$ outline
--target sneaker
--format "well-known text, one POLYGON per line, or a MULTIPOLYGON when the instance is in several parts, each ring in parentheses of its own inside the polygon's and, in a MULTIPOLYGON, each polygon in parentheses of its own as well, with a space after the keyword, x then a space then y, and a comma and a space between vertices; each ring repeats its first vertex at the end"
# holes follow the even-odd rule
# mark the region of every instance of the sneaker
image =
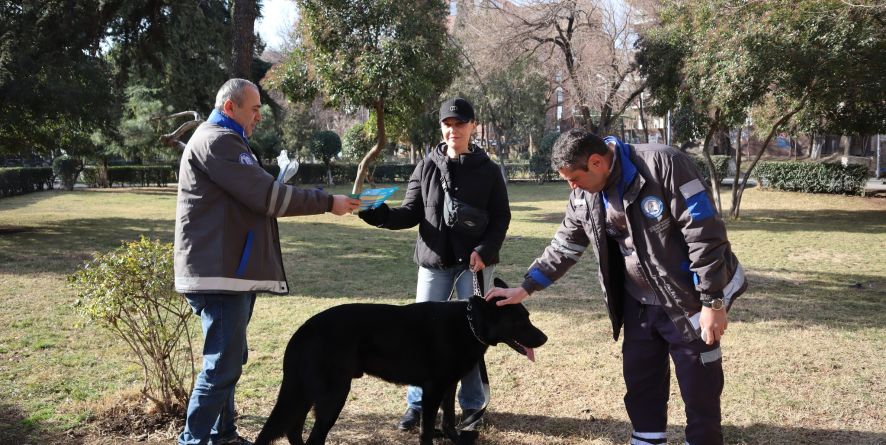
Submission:
POLYGON ((237 437, 232 438, 228 439, 218 442, 210 441, 209 445, 254 445, 254 443, 238 435, 237 437))
POLYGON ((409 407, 405 412, 401 418, 397 425, 397 429, 401 431, 408 431, 416 429, 420 425, 421 421, 421 411, 415 408, 409 407))

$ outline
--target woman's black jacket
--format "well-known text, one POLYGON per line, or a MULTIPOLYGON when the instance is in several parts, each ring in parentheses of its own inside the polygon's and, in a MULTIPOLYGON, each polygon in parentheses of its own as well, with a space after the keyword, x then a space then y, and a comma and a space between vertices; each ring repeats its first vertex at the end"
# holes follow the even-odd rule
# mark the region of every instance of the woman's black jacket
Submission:
POLYGON ((418 163, 410 178, 404 200, 399 207, 388 208, 384 205, 377 209, 361 212, 359 216, 374 226, 395 230, 419 226, 414 256, 414 261, 422 267, 439 268, 468 263, 472 251, 477 251, 486 266, 499 263, 499 252, 505 237, 511 217, 506 186, 500 169, 479 146, 471 145, 469 152, 460 156, 454 169, 450 172, 445 143, 441 143, 426 157, 418 163), (452 231, 444 224, 443 217, 444 194, 441 182, 441 174, 451 178, 451 194, 474 207, 488 210, 489 222, 486 230, 480 238, 470 238, 452 231))

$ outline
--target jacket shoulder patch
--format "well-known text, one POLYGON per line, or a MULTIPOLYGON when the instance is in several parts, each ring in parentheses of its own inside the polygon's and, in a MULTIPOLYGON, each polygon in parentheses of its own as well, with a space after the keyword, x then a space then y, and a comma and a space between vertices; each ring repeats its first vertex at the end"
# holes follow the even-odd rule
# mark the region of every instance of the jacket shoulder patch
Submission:
POLYGON ((714 208, 708 197, 704 187, 700 180, 696 178, 680 186, 680 191, 686 201, 687 207, 693 220, 703 220, 715 215, 714 208))
POLYGON ((700 180, 696 178, 680 186, 680 191, 684 198, 688 200, 691 197, 699 193, 704 192, 704 187, 700 180))
POLYGON ((256 161, 252 155, 247 153, 241 153, 239 157, 239 163, 245 165, 255 165, 256 161))

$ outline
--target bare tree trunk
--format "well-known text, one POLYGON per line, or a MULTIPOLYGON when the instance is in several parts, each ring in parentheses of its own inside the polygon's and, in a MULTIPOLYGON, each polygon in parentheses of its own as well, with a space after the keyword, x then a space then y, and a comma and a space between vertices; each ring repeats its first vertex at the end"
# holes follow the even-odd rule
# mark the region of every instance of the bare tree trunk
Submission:
POLYGON ((639 107, 639 113, 641 125, 644 133, 645 143, 649 144, 649 134, 648 129, 646 124, 642 94, 638 95, 639 107))
POLYGON ((376 113, 377 135, 377 143, 364 157, 358 165, 357 175, 352 190, 352 194, 359 195, 362 191, 364 182, 368 174, 369 168, 384 148, 386 144, 386 136, 384 122, 384 100, 380 100, 373 105, 376 113))
POLYGON ((738 219, 740 215, 740 205, 743 193, 747 183, 754 168, 771 142, 779 128, 804 107, 809 93, 802 98, 798 107, 784 115, 779 120, 775 122, 760 149, 744 176, 737 193, 732 203, 730 214, 733 219, 738 219))
POLYGON ((812 137, 810 153, 810 159, 816 160, 821 157, 822 145, 827 138, 823 135, 817 138, 815 133, 813 133, 812 137))
POLYGON ((715 112, 713 121, 705 138, 702 153, 709 171, 711 184, 715 196, 717 209, 722 215, 722 207, 720 193, 720 179, 711 158, 710 151, 710 142, 716 132, 719 131, 720 123, 720 115, 721 111, 718 107, 715 112))
POLYGON ((254 25, 257 13, 257 7, 256 0, 234 0, 232 8, 233 31, 232 34, 232 59, 231 68, 233 77, 249 79, 251 71, 251 65, 254 49, 254 25))
POLYGON ((736 200, 740 182, 741 172, 742 150, 742 129, 739 125, 738 133, 736 150, 735 151, 735 172, 733 178, 733 182, 731 194, 733 204, 736 200))

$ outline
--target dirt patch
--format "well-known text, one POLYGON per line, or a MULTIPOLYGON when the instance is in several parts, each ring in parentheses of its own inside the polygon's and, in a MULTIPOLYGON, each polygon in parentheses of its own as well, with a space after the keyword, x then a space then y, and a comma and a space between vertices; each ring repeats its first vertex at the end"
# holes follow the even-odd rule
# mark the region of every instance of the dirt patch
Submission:
POLYGON ((182 429, 184 417, 184 408, 181 413, 169 414, 161 413, 137 396, 133 396, 120 400, 116 404, 99 409, 84 425, 69 433, 79 436, 84 444, 103 443, 168 443, 174 439, 182 429))

